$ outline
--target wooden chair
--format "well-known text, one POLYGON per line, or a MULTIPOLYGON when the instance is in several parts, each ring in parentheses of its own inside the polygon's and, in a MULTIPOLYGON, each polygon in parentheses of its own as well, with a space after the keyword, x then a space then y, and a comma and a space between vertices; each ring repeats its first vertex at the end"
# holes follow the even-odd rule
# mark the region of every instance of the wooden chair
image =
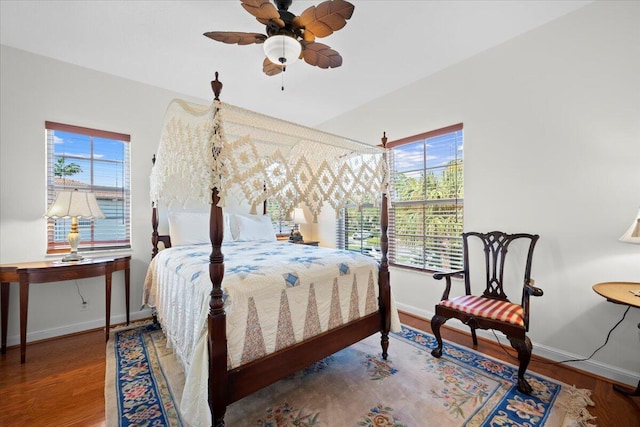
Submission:
POLYGON ((463 270, 447 273, 436 273, 433 277, 438 280, 445 278, 446 286, 441 301, 435 306, 435 314, 430 323, 438 344, 431 354, 438 359, 442 354, 443 343, 439 327, 451 318, 457 318, 470 327, 474 346, 478 346, 476 329, 491 329, 498 330, 505 334, 518 354, 519 365, 517 389, 521 392, 529 395, 533 389, 523 377, 531 357, 532 345, 526 334, 529 328, 529 296, 542 296, 544 291, 534 286, 534 280, 530 278, 533 251, 539 236, 528 234, 509 234, 497 231, 484 234, 475 232, 463 233, 463 270), (520 303, 511 303, 503 289, 506 256, 511 243, 519 239, 529 240, 524 269, 524 277, 522 297, 520 303), (469 242, 472 237, 480 239, 484 248, 486 277, 486 287, 481 295, 472 295, 469 254, 469 242), (464 276, 465 295, 450 298, 451 278, 460 275, 464 276))

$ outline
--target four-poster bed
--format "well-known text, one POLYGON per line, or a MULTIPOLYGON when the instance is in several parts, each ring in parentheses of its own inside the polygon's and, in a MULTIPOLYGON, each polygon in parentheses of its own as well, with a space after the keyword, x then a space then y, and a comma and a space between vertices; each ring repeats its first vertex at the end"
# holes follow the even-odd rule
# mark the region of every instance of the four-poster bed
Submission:
POLYGON ((387 166, 383 149, 266 116, 221 103, 219 97, 222 86, 217 75, 211 86, 215 95, 213 106, 205 108, 174 100, 168 108, 162 137, 151 178, 153 259, 145 281, 144 302, 156 308, 159 321, 188 373, 181 408, 192 420, 202 426, 203 404, 193 401, 187 388, 202 391, 205 386, 199 379, 207 375, 208 408, 213 426, 224 427, 224 415, 228 405, 282 378, 377 332, 381 333, 382 356, 386 359, 389 341, 388 332, 399 328, 399 319, 391 294, 388 265, 387 166), (261 221, 260 215, 230 214, 227 210, 233 187, 249 203, 252 213, 268 199, 274 199, 289 213, 303 202, 315 220, 323 204, 328 203, 338 212, 349 202, 375 202, 381 206, 381 261, 351 252, 277 242, 260 232, 243 231, 261 221), (160 242, 167 248, 174 246, 173 238, 159 233, 159 204, 186 204, 185 192, 188 188, 190 196, 210 204, 208 219, 210 254, 203 257, 202 246, 180 246, 158 251, 160 242), (192 278, 206 275, 189 262, 198 257, 209 261, 206 285, 192 285, 184 279, 177 285, 163 285, 159 278, 185 272, 192 278), (254 284, 254 276, 270 282, 267 289, 254 284), (181 254, 180 261, 169 257, 170 251, 181 254), (282 262, 273 257, 283 252, 285 257, 282 262), (193 323, 192 330, 183 330, 185 323, 193 323), (176 308, 176 299, 189 306, 176 308), (204 300, 203 286, 207 286, 206 297, 208 304, 204 300), (285 269, 271 271, 276 265, 285 269))

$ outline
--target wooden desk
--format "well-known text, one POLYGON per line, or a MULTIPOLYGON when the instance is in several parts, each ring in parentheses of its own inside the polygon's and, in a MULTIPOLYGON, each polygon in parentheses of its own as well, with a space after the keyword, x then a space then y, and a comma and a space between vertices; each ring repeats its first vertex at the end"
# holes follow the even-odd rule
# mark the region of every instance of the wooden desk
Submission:
MULTIPOLYGON (((604 282, 593 286, 594 291, 611 302, 630 306, 640 308, 640 298, 629 291, 636 291, 640 290, 640 283, 632 282, 604 282)), ((635 390, 630 388, 624 387, 614 384, 613 388, 617 391, 624 394, 632 396, 640 396, 640 380, 635 390)), ((640 324, 638 326, 640 329, 640 324)))
POLYGON ((129 302, 130 286, 130 256, 118 257, 85 259, 79 262, 46 261, 0 265, 1 307, 2 311, 1 326, 1 352, 6 353, 9 296, 10 282, 18 282, 20 286, 20 335, 21 363, 25 363, 26 357, 26 340, 29 287, 30 283, 46 283, 95 277, 105 276, 106 322, 105 337, 107 342, 109 338, 111 299, 111 286, 112 272, 124 270, 126 307, 126 320, 129 325, 130 306, 129 302))

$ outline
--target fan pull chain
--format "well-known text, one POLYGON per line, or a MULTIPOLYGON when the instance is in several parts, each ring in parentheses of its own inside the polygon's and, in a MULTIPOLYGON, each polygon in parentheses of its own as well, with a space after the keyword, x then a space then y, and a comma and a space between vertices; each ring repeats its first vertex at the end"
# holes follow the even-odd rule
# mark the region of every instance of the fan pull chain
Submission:
POLYGON ((286 65, 283 65, 283 69, 281 75, 281 82, 282 80, 281 87, 281 91, 284 91, 284 73, 286 70, 286 65))

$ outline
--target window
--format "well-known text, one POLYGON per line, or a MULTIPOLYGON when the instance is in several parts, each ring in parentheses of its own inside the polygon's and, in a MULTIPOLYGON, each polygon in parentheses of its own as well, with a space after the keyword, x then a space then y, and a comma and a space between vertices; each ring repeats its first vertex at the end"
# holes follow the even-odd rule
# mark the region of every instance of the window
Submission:
POLYGON ((380 242, 380 208, 369 205, 364 205, 359 209, 354 206, 348 206, 344 209, 339 222, 336 247, 359 252, 379 260, 381 259, 380 242))
MULTIPOLYGON (((79 219, 78 230, 81 236, 79 250, 89 250, 130 247, 130 182, 129 135, 51 122, 45 122, 47 145, 47 195, 48 207, 53 202, 58 191, 75 189, 93 192, 106 218, 97 220, 79 219)), ((71 225, 71 219, 49 219, 47 230, 48 240, 47 253, 55 253, 69 250, 67 238, 71 225)))
POLYGON ((463 140, 462 123, 393 142, 388 143, 391 180, 389 222, 389 259, 392 264, 429 270, 454 270, 462 268, 463 196, 463 140))
MULTIPOLYGON (((463 140, 462 123, 393 142, 388 143, 391 180, 389 200, 389 261, 393 265, 433 271, 446 270, 457 270, 462 268, 463 199, 463 140)), ((348 206, 343 211, 337 225, 336 247, 356 251, 380 259, 380 212, 378 207, 364 206, 358 209, 354 206, 348 206)))
POLYGON ((266 206, 266 213, 271 216, 272 223, 274 230, 277 235, 289 235, 293 227, 293 220, 286 220, 286 212, 282 209, 280 205, 276 199, 268 199, 266 206))

